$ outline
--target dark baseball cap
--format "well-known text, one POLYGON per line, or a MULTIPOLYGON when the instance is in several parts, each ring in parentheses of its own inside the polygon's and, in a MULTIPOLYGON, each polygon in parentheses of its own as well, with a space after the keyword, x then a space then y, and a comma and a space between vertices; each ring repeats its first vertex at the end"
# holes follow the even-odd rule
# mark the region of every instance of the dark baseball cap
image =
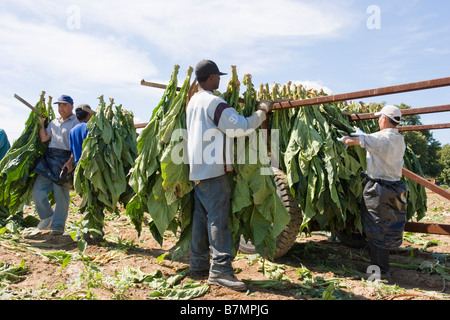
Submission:
POLYGON ((203 79, 213 74, 226 75, 226 73, 224 73, 220 72, 218 67, 213 61, 209 60, 201 60, 197 65, 195 69, 195 74, 198 80, 199 79, 203 79))
POLYGON ((59 97, 58 101, 53 104, 64 103, 68 103, 72 105, 73 105, 73 100, 70 96, 66 95, 61 95, 63 96, 59 97))

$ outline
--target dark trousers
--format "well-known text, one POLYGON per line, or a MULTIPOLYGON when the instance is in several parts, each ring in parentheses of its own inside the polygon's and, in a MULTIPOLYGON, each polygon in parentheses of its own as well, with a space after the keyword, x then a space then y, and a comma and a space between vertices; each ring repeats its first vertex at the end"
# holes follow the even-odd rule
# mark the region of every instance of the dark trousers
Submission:
POLYGON ((391 182, 382 180, 373 180, 367 177, 368 180, 364 188, 362 208, 362 221, 363 229, 369 243, 369 253, 372 265, 376 265, 380 267, 382 273, 389 272, 389 258, 390 250, 398 248, 402 242, 402 236, 406 221, 407 187, 402 181, 391 182))
POLYGON ((381 273, 386 273, 390 271, 389 260, 390 251, 389 249, 385 249, 378 247, 369 241, 369 253, 371 264, 372 265, 377 265, 380 269, 381 273))

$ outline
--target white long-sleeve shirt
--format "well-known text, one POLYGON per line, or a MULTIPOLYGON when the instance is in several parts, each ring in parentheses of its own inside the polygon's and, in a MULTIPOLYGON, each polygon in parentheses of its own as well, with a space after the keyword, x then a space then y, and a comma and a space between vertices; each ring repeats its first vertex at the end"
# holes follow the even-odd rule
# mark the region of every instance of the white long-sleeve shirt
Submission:
POLYGON ((360 136, 360 147, 367 149, 367 167, 366 172, 369 177, 373 179, 380 179, 390 181, 397 181, 401 179, 402 175, 402 170, 404 162, 404 155, 406 148, 403 136, 398 131, 398 129, 390 128, 372 134, 360 136))
POLYGON ((188 161, 190 169, 190 181, 196 181, 203 180, 220 176, 225 173, 225 165, 230 165, 232 160, 231 151, 229 147, 225 148, 226 137, 234 138, 244 136, 254 132, 254 129, 258 128, 266 118, 265 112, 260 110, 256 111, 252 116, 246 118, 238 114, 236 110, 228 105, 225 100, 209 91, 199 91, 190 100, 186 110, 187 140, 188 161))

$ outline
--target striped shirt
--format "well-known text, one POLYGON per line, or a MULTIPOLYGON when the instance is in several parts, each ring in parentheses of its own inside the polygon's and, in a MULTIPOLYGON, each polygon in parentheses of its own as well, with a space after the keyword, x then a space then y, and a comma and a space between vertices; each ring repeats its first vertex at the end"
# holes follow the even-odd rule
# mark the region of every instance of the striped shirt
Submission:
POLYGON ((360 146, 366 149, 367 153, 367 165, 366 174, 373 179, 380 179, 390 181, 397 181, 401 179, 402 175, 402 170, 404 162, 403 158, 406 148, 403 135, 399 134, 398 129, 390 128, 372 134, 360 136, 360 146))

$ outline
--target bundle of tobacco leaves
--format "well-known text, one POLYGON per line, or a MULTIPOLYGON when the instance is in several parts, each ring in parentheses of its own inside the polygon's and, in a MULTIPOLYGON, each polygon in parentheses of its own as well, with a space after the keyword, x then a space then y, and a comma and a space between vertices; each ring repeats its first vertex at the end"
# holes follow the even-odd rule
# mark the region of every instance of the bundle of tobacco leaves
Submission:
MULTIPOLYGON (((4 224, 6 219, 11 218, 16 218, 20 220, 23 216, 23 207, 31 203, 31 192, 36 176, 33 172, 36 160, 46 152, 48 144, 41 143, 39 132, 41 125, 41 117, 32 110, 25 124, 25 129, 18 139, 14 141, 11 147, 0 162, 0 224, 4 224)), ((45 126, 55 118, 54 112, 52 106, 52 97, 49 97, 47 106, 45 99, 45 92, 42 92, 39 100, 34 107, 41 115, 46 117, 45 126)))

